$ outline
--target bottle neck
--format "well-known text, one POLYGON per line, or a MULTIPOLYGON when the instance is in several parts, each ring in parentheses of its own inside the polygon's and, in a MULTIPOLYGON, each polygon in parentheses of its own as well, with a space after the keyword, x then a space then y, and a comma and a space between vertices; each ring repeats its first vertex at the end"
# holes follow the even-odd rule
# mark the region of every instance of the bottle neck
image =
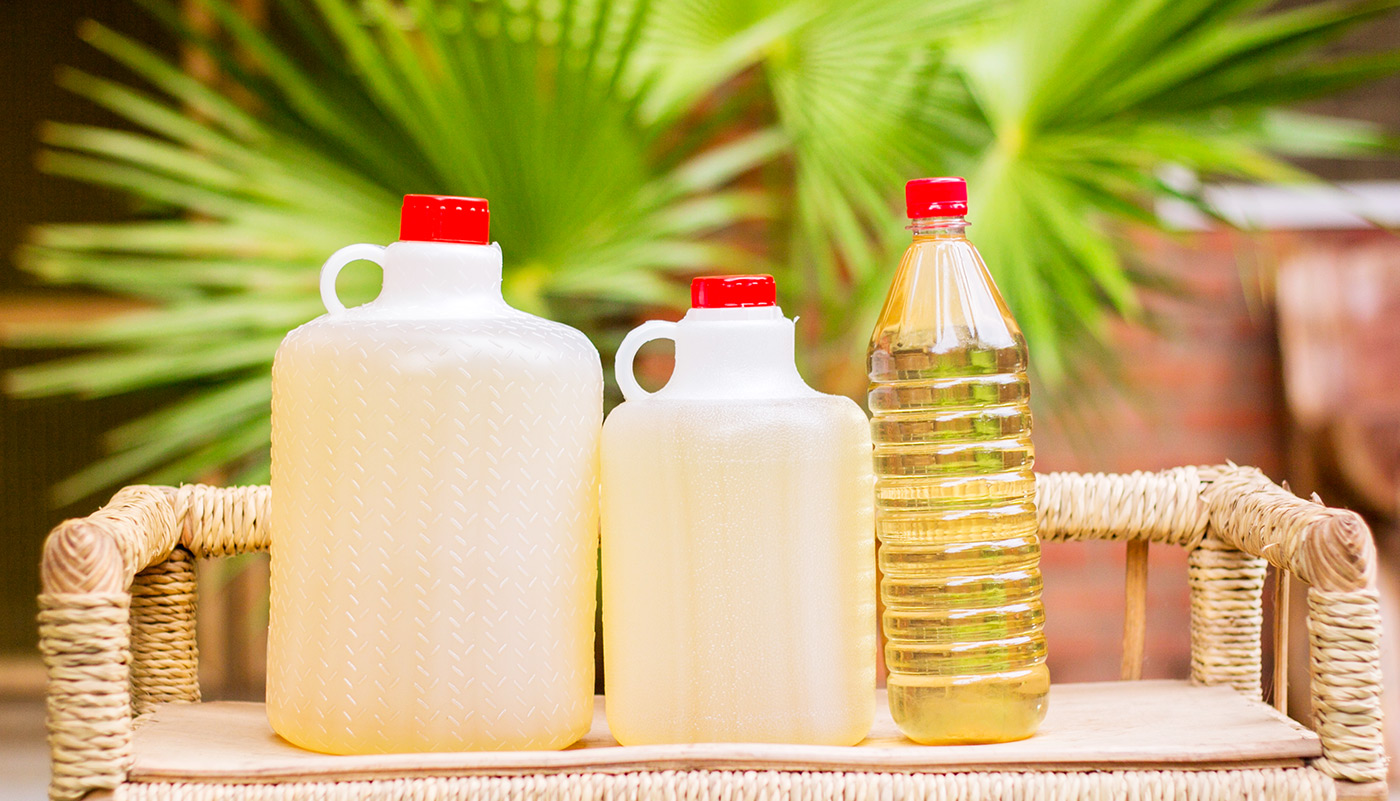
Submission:
POLYGON ((408 313, 423 313, 429 316, 458 315, 476 310, 505 308, 502 292, 502 260, 499 246, 433 242, 400 241, 389 245, 385 252, 382 289, 373 305, 384 311, 398 310, 408 313))
POLYGON ((672 399, 771 399, 808 396, 814 392, 804 382, 796 369, 794 348, 795 328, 792 320, 784 318, 779 308, 771 307, 691 309, 677 325, 675 340, 675 366, 671 379, 657 394, 672 399))
POLYGON ((950 217, 932 217, 911 219, 908 227, 916 241, 932 239, 966 239, 966 229, 969 224, 964 216, 950 217))

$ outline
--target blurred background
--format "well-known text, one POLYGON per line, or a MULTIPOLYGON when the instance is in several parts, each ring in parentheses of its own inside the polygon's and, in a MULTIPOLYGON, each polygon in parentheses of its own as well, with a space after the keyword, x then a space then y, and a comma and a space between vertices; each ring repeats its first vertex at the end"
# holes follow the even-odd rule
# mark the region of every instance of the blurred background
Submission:
MULTIPOLYGON (((44 533, 62 518, 89 513, 123 483, 259 483, 267 481, 269 361, 281 336, 322 310, 315 290, 319 263, 342 244, 394 240, 400 195, 411 192, 488 196, 506 261, 506 295, 515 305, 585 329, 608 359, 623 333, 643 318, 679 316, 693 274, 772 271, 787 315, 799 315, 803 374, 820 389, 862 397, 864 345, 907 237, 900 209, 904 180, 925 175, 965 175, 971 184, 971 232, 1027 335, 1036 369, 1038 469, 1120 472, 1234 460, 1368 516, 1390 575, 1400 560, 1400 398, 1400 243, 1388 229, 1400 224, 1400 17, 1389 2, 1214 2, 1210 0, 579 0, 52 0, 8 3, 0 29, 0 155, 7 184, 0 200, 0 537, 0 775, 27 776, 17 798, 43 793, 42 671, 34 650, 38 555, 44 533)), ((1123 546, 1083 542, 1049 547, 1044 560, 1052 671, 1059 682, 1116 679, 1122 622, 1123 546)), ((202 566, 200 644, 206 697, 257 697, 261 692, 267 566, 254 559, 202 566)), ((1146 676, 1185 677, 1189 664, 1185 554, 1153 548, 1146 676)), ((362 263, 341 277, 342 296, 367 300, 377 291, 377 269, 362 263)), ((669 368, 663 352, 645 365, 659 383, 669 368)))

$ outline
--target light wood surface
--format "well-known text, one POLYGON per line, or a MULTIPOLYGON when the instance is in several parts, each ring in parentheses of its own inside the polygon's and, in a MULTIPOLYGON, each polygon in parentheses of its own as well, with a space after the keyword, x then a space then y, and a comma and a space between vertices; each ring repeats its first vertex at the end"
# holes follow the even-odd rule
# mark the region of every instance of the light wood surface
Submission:
POLYGON ((1389 797, 1387 783, 1382 781, 1362 783, 1356 783, 1345 781, 1338 781, 1336 785, 1337 793, 1336 801, 1382 801, 1389 797))
POLYGON ((38 656, 21 655, 23 656, 0 656, 0 699, 35 699, 43 697, 46 684, 46 674, 44 665, 38 656))
POLYGON ((1146 609, 1147 605, 1149 542, 1145 540, 1129 540, 1126 547, 1125 594, 1125 607, 1124 628, 1120 675, 1122 680, 1139 680, 1142 676, 1146 638, 1146 609))
POLYGON ((135 760, 129 774, 130 781, 259 782, 327 779, 359 779, 425 776, 503 775, 695 769, 912 772, 986 769, 1077 770, 1147 768, 1214 768, 1295 766, 1321 753, 1316 735, 1266 705, 1248 700, 1230 688, 1194 686, 1180 680, 1055 685, 1051 690, 1049 713, 1039 735, 1022 742, 971 746, 919 746, 901 737, 888 714, 883 693, 877 697, 877 717, 871 736, 857 747, 774 744, 699 744, 620 747, 609 734, 600 697, 592 730, 575 747, 562 751, 329 756, 302 750, 278 738, 269 728, 262 704, 230 702, 163 706, 135 733, 135 760))
POLYGON ((1290 604, 1291 575, 1287 570, 1272 569, 1275 578, 1273 604, 1273 653, 1274 661, 1272 694, 1273 706, 1282 713, 1287 713, 1288 701, 1288 665, 1290 618, 1289 612, 1290 604))

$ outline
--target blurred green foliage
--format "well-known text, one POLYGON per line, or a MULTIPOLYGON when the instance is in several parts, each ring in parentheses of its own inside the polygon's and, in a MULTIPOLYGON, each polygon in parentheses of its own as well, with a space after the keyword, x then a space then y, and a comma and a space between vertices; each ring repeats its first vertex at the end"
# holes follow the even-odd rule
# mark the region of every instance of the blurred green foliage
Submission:
MULTIPOLYGON (((1183 195, 1160 177, 1168 164, 1220 179, 1311 181, 1281 158, 1293 155, 1349 156, 1389 148, 1387 135, 1365 124, 1286 111, 1294 103, 1400 70, 1400 52, 1326 59, 1323 48, 1349 29, 1400 2, 1325 2, 1279 12, 1255 0, 275 0, 271 26, 254 27, 224 0, 201 0, 226 32, 218 42, 186 26, 171 0, 139 0, 184 43, 204 48, 221 66, 223 92, 201 83, 147 46, 92 22, 80 30, 89 43, 131 70, 130 84, 65 70, 59 83, 130 122, 124 129, 52 123, 42 130, 41 167, 53 174, 114 188, 135 199, 130 222, 39 226, 19 255, 22 266, 46 282, 87 286, 148 300, 150 310, 87 326, 23 332, 10 345, 74 348, 72 356, 16 371, 6 378, 12 393, 102 396, 161 386, 183 391, 173 403, 109 433, 110 455, 57 488, 66 500, 135 478, 179 483, 224 466, 235 483, 267 480, 269 361, 285 331, 320 313, 316 266, 342 244, 393 241, 400 195, 415 192, 486 196, 506 259, 506 293, 519 307, 578 325, 607 352, 640 313, 684 304, 685 277, 702 272, 775 272, 789 313, 807 316, 807 370, 830 390, 859 391, 865 340, 906 237, 897 205, 905 178, 936 174, 966 175, 970 180, 973 234, 1029 338, 1042 388, 1053 390, 1104 357, 1106 321, 1140 316, 1139 275, 1121 238, 1125 222, 1156 227, 1153 200, 1183 195)), ((375 290, 364 276, 345 293, 367 299, 375 290)))

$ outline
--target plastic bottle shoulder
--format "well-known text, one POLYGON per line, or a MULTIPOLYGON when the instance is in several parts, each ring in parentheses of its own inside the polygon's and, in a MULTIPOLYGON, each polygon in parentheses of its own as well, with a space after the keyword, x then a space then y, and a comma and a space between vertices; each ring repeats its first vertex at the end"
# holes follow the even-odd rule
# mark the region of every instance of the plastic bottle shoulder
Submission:
POLYGON ((678 426, 698 430, 709 430, 720 436, 745 430, 778 427, 795 427, 807 429, 816 434, 836 431, 869 439, 869 420, 859 405, 848 397, 814 392, 810 395, 771 399, 672 399, 654 396, 623 402, 613 409, 604 423, 605 436, 645 430, 673 429, 678 426))
POLYGON ((498 313, 457 317, 420 317, 388 316, 362 312, 367 307, 356 307, 339 313, 322 315, 292 330, 279 346, 279 353, 308 348, 320 351, 339 348, 363 348, 374 342, 405 348, 468 348, 504 356, 513 355, 534 360, 585 360, 601 369, 601 360, 597 349, 584 333, 567 325, 508 307, 498 313))

